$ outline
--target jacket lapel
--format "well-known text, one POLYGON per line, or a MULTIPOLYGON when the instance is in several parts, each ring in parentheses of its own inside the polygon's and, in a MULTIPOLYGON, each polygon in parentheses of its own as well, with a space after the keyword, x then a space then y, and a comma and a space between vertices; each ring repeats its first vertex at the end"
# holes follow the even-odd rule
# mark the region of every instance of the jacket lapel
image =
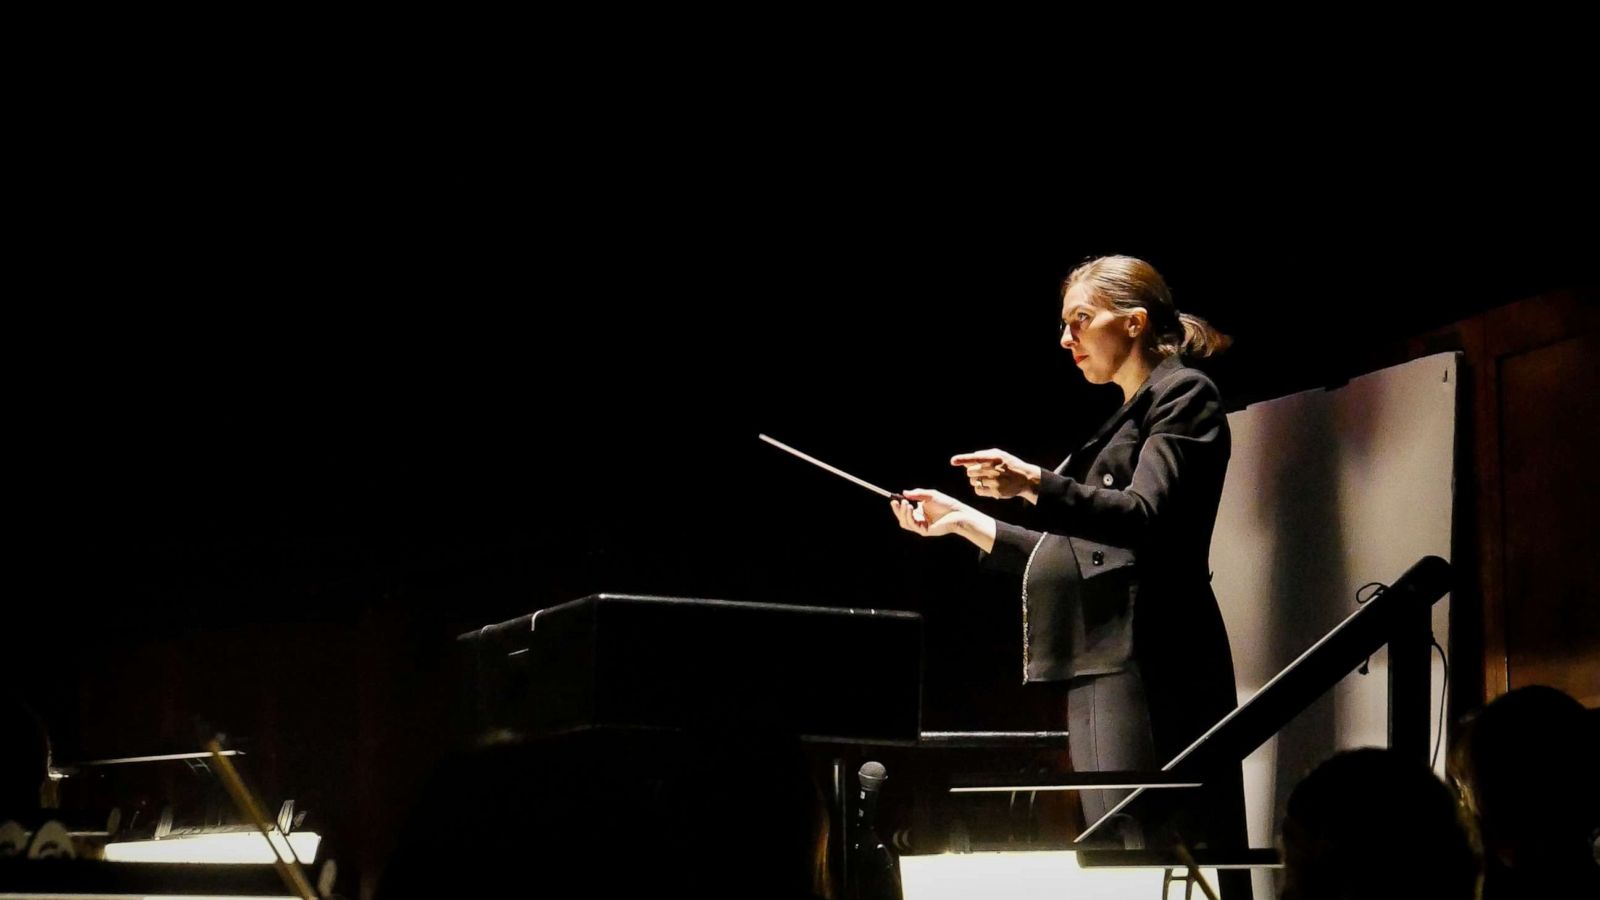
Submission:
POLYGON ((1075 451, 1073 455, 1081 453, 1090 446, 1095 444, 1111 433, 1139 407, 1141 400, 1154 384, 1159 383, 1182 369, 1184 365, 1179 355, 1175 354, 1160 362, 1130 400, 1113 415, 1107 421, 1097 432, 1075 451))

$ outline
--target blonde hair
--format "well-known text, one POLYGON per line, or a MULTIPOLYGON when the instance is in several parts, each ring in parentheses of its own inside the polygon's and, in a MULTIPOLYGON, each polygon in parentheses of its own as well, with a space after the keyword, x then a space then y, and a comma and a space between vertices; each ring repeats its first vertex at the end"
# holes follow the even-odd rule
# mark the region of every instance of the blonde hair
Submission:
POLYGON ((1187 358, 1206 358, 1226 349, 1233 341, 1199 317, 1179 312, 1173 302, 1170 289, 1163 278, 1152 265, 1142 259, 1126 256, 1106 256, 1088 260, 1076 267, 1062 283, 1062 297, 1075 285, 1083 285, 1094 300, 1121 317, 1142 309, 1147 313, 1148 323, 1141 342, 1146 349, 1162 357, 1180 354, 1187 358))

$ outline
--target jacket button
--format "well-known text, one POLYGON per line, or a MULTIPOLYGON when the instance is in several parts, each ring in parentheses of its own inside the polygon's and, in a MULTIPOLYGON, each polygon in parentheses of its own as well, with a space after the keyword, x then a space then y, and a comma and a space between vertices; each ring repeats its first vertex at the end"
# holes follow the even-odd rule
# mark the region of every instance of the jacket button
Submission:
POLYGON ((1102 482, 1104 486, 1111 487, 1114 483, 1114 477, 1109 473, 1103 474, 1102 482))
POLYGON ((1104 556, 1102 551, 1093 551, 1091 557, 1092 566, 1102 566, 1104 562, 1104 556))

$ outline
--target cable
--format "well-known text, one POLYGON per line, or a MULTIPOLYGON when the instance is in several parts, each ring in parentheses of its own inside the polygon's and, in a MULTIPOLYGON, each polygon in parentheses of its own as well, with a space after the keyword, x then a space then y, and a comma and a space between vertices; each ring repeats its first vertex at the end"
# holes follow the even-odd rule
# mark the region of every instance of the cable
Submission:
MULTIPOLYGON (((1448 696, 1449 670, 1447 655, 1435 636, 1430 633, 1432 648, 1438 650, 1443 668, 1440 703, 1440 710, 1435 744, 1430 759, 1430 768, 1435 767, 1437 763, 1437 757, 1444 737, 1444 720, 1448 696)), ((1356 601, 1358 605, 1363 605, 1387 590, 1389 585, 1378 582, 1369 582, 1356 590, 1356 601), (1377 588, 1364 598, 1361 594, 1369 588, 1377 588)), ((1370 656, 1359 668, 1360 673, 1364 675, 1369 674, 1370 656)))
MULTIPOLYGON (((1363 605, 1387 590, 1388 586, 1379 582, 1370 582, 1356 589, 1355 596, 1357 605, 1363 605), (1369 595, 1364 598, 1361 593, 1369 588, 1378 588, 1369 595)), ((1357 670, 1363 675, 1369 674, 1370 666, 1370 655, 1357 670)))
POLYGON ((1443 669, 1443 674, 1441 690, 1439 720, 1435 746, 1430 759, 1430 769, 1437 765, 1437 758, 1444 734, 1444 725, 1449 677, 1449 670, 1448 661, 1445 651, 1436 638, 1430 635, 1433 648, 1438 649, 1443 669))

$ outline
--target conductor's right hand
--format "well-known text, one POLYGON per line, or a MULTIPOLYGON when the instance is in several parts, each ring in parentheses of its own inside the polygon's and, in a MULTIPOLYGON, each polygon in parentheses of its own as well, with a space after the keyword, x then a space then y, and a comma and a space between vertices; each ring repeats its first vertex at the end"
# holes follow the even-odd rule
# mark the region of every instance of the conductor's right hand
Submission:
POLYGON ((912 501, 916 501, 915 505, 897 500, 891 500, 891 507, 902 528, 926 537, 938 536, 957 532, 964 524, 970 523, 977 511, 947 495, 937 491, 917 489, 904 491, 903 496, 912 501))

